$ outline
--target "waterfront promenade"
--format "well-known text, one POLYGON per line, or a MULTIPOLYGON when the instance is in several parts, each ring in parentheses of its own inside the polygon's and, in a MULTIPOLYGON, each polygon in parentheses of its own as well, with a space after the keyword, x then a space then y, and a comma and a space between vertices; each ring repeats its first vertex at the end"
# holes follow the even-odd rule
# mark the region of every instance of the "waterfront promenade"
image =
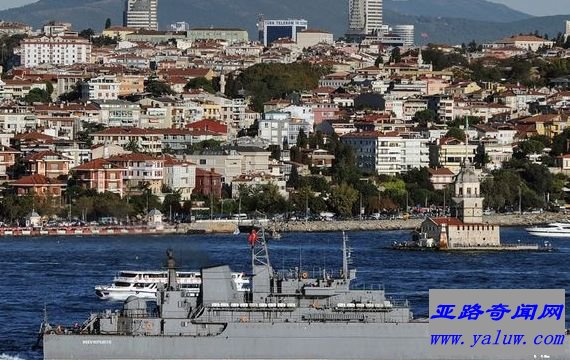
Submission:
MULTIPOLYGON (((200 220, 189 224, 164 225, 157 228, 145 226, 112 226, 90 227, 35 228, 0 228, 0 237, 7 236, 77 236, 94 235, 98 236, 129 235, 154 235, 200 233, 233 233, 237 225, 237 220, 200 220)), ((416 218, 412 219, 368 220, 304 221, 266 221, 266 227, 267 231, 288 232, 327 232, 352 231, 412 230, 419 227, 424 218, 416 218)), ((570 222, 570 215, 559 213, 543 213, 541 214, 528 214, 494 215, 484 216, 484 222, 492 225, 509 226, 529 226, 554 222, 570 222)))

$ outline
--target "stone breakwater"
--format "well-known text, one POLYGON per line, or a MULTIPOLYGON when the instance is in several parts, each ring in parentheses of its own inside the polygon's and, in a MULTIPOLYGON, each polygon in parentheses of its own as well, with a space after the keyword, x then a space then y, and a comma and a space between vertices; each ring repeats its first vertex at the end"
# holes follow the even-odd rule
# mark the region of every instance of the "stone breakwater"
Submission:
MULTIPOLYGON (((304 222, 301 221, 293 222, 283 222, 273 223, 269 226, 279 232, 324 232, 331 231, 335 232, 344 230, 353 231, 411 230, 419 227, 423 219, 396 219, 392 220, 372 220, 326 221, 304 222)), ((541 214, 530 214, 494 215, 484 216, 483 222, 494 225, 507 226, 527 226, 557 222, 566 222, 570 221, 570 215, 558 213, 543 213, 541 214)))
MULTIPOLYGON (((409 230, 419 227, 423 219, 395 219, 393 220, 373 220, 323 221, 313 221, 269 222, 266 228, 271 231, 274 230, 278 232, 322 232, 355 231, 409 230)), ((532 214, 494 215, 484 216, 484 223, 503 226, 527 226, 557 222, 566 222, 570 221, 570 215, 559 213, 544 213, 540 214, 532 214)), ((180 224, 178 230, 179 233, 193 232, 218 233, 232 233, 236 227, 236 223, 231 221, 218 221, 203 221, 191 224, 180 224)))

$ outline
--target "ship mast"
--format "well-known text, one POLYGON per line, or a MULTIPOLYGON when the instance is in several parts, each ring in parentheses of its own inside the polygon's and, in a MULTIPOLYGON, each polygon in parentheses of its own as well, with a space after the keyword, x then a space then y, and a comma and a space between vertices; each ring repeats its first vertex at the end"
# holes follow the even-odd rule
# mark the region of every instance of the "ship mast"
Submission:
POLYGON ((255 267, 259 265, 266 266, 269 274, 271 274, 271 269, 268 252, 267 244, 265 234, 265 230, 263 225, 258 232, 258 236, 251 246, 251 258, 252 274, 255 274, 255 267))
POLYGON ((347 245, 348 239, 344 231, 343 231, 342 235, 343 243, 342 247, 343 259, 343 263, 342 276, 345 281, 349 280, 349 266, 350 250, 347 245))
POLYGON ((167 254, 168 260, 167 259, 168 277, 168 290, 176 290, 177 288, 177 282, 176 263, 173 255, 173 251, 170 249, 167 250, 167 254))

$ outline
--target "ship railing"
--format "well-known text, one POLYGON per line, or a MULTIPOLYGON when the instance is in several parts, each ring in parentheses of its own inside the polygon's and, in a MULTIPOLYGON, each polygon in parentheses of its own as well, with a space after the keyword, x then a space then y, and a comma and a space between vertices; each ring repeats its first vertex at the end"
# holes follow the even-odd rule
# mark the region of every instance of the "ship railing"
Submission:
POLYGON ((159 314, 158 311, 147 311, 143 313, 143 312, 130 312, 121 311, 120 314, 121 317, 134 318, 138 319, 153 318, 159 318, 159 314))
POLYGON ((351 286, 352 291, 353 290, 357 290, 376 291, 385 291, 384 284, 373 283, 375 284, 358 283, 353 282, 351 286))
POLYGON ((338 279, 340 275, 338 271, 332 271, 326 268, 314 268, 310 269, 282 269, 275 272, 279 279, 289 280, 294 279, 323 279, 323 278, 327 280, 338 279))

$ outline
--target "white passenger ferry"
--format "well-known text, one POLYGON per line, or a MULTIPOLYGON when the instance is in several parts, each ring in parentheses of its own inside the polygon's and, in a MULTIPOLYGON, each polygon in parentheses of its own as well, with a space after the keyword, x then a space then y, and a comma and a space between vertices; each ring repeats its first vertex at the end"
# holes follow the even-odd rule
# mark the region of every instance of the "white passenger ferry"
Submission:
MULTIPOLYGON (((130 296, 135 296, 141 298, 155 300, 159 284, 167 284, 167 271, 120 271, 114 279, 112 285, 99 285, 95 286, 95 293, 101 300, 124 301, 130 296)), ((201 283, 201 276, 200 272, 177 272, 177 280, 180 288, 185 289, 187 293, 196 296, 198 295, 201 283)), ((232 273, 232 277, 236 285, 237 291, 247 291, 249 288, 249 279, 242 273, 232 273)))

